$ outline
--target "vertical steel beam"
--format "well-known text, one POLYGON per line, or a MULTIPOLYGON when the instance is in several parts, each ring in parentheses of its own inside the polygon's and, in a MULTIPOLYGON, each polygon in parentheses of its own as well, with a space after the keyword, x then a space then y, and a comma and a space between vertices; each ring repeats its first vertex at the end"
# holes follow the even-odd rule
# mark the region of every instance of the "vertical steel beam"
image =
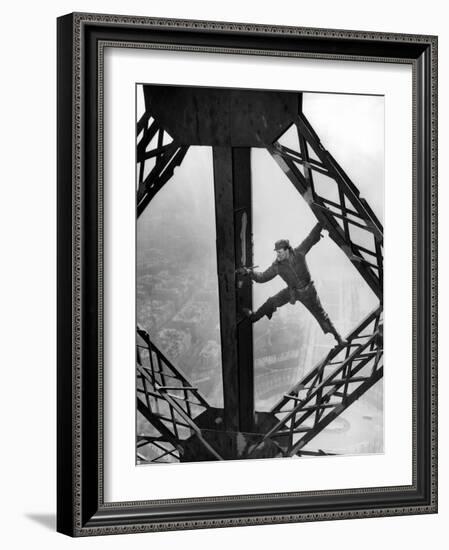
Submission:
POLYGON ((225 429, 229 431, 239 431, 240 418, 239 401, 238 351, 236 336, 236 299, 235 276, 236 263, 235 250, 233 173, 232 147, 213 147, 213 163, 215 198, 216 225, 217 263, 219 293, 223 388, 224 398, 224 417, 225 429))
POLYGON ((213 147, 213 155, 217 240, 217 262, 219 285, 223 383, 224 399, 224 418, 226 429, 230 431, 252 431, 254 422, 254 390, 252 336, 252 324, 245 320, 237 325, 237 312, 243 307, 252 308, 252 289, 249 280, 240 285, 236 285, 235 269, 243 265, 252 265, 251 192, 250 148, 213 147))
MULTIPOLYGON (((251 182, 251 148, 235 147, 232 150, 234 203, 236 267, 252 265, 253 252, 252 239, 252 205, 251 182)), ((254 382, 252 323, 246 319, 239 323, 237 328, 238 358, 239 392, 240 431, 254 431, 254 382)), ((249 276, 239 280, 237 287, 237 311, 241 312, 244 307, 252 310, 252 284, 249 276)))

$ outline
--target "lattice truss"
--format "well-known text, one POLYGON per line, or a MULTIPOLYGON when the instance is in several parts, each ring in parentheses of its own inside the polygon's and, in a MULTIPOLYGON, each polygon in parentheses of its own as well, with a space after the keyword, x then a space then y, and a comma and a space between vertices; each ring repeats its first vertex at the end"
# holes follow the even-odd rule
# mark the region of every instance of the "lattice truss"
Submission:
POLYGON ((147 420, 144 432, 138 433, 137 438, 137 459, 144 462, 173 461, 179 461, 184 451, 183 443, 188 439, 196 437, 213 459, 222 459, 219 455, 204 439, 200 430, 193 419, 210 407, 196 387, 191 386, 180 370, 175 367, 151 341, 147 332, 139 327, 137 333, 137 411, 147 420))
MULTIPOLYGON (((383 376, 383 340, 382 299, 383 275, 383 228, 370 206, 333 156, 325 148, 301 109, 293 126, 267 149, 334 241, 346 255, 381 302, 346 338, 346 344, 336 346, 270 410, 277 422, 252 451, 256 456, 258 447, 269 438, 287 456, 325 453, 306 450, 305 446, 383 376), (296 132, 297 150, 291 146, 292 131, 296 132)), ((196 417, 210 406, 201 395, 153 344, 145 331, 138 328, 137 369, 138 412, 147 420, 148 432, 138 434, 138 461, 182 461, 183 443, 192 435, 197 438, 212 459, 221 459, 217 452, 207 443, 195 421, 196 417)), ((138 144, 137 149, 138 174, 137 209, 139 216, 155 195, 172 176, 175 169, 182 161, 189 147, 177 145, 147 112, 137 123, 138 144)))
POLYGON ((382 300, 383 270, 383 227, 365 199, 360 196, 360 192, 331 154, 324 148, 317 135, 304 114, 300 111, 291 130, 296 129, 299 146, 297 151, 283 145, 283 136, 268 148, 274 159, 305 200, 317 218, 329 232, 329 235, 347 256, 379 299, 382 300))
POLYGON ((188 149, 188 146, 182 146, 176 143, 168 133, 162 129, 147 110, 137 123, 137 217, 141 214, 157 193, 173 175, 175 168, 180 165, 188 149))
POLYGON ((379 380, 383 374, 383 352, 382 311, 380 307, 368 315, 348 336, 346 345, 335 346, 322 361, 321 361, 275 405, 271 411, 279 421, 265 436, 263 440, 270 439, 275 440, 283 450, 285 456, 300 455, 302 449, 306 445, 348 407, 379 380))

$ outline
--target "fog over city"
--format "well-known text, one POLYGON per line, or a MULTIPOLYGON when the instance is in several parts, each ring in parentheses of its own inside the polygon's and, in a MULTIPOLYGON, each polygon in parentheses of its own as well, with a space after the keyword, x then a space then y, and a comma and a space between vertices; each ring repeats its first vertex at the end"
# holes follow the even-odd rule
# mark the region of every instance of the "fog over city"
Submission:
MULTIPOLYGON (((190 147, 181 165, 139 218, 137 225, 137 322, 149 332, 152 340, 203 394, 211 405, 222 407, 221 357, 212 156, 211 147, 190 147)), ((337 160, 358 188, 382 223, 384 216, 384 97, 304 93, 303 111, 319 136, 323 145, 337 160)), ((334 346, 333 336, 324 334, 311 314, 298 302, 279 309, 270 321, 265 317, 253 325, 255 393, 255 410, 268 410, 334 346)), ((251 154, 253 217, 253 264, 264 270, 275 260, 274 246, 275 240, 287 238, 295 247, 304 239, 317 221, 309 207, 267 151, 253 148, 251 154)), ((341 334, 348 334, 378 303, 376 297, 343 252, 323 230, 323 237, 307 255, 309 269, 324 308, 341 334)), ((314 440, 314 446, 342 453, 383 452, 383 384, 381 380, 314 440)), ((284 281, 277 277, 266 284, 253 284, 253 304, 256 309, 269 297, 285 287, 284 281)), ((330 200, 337 185, 323 175, 314 179, 317 187, 328 186, 330 200)), ((279 140, 283 144, 298 150, 295 132, 291 130, 279 140)), ((137 118, 143 113, 142 91, 138 88, 137 118)))

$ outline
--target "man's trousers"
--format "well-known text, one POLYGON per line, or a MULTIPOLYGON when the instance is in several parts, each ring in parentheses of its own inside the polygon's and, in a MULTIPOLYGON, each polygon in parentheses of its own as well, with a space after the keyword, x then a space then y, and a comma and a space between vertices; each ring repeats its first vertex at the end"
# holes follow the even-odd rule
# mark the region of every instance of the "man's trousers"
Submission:
POLYGON ((268 299, 260 308, 251 315, 250 319, 254 322, 266 315, 270 319, 277 308, 281 307, 288 303, 294 303, 298 301, 302 303, 316 319, 324 333, 329 333, 336 334, 336 330, 324 309, 319 298, 312 280, 309 284, 301 289, 291 289, 287 287, 268 299))

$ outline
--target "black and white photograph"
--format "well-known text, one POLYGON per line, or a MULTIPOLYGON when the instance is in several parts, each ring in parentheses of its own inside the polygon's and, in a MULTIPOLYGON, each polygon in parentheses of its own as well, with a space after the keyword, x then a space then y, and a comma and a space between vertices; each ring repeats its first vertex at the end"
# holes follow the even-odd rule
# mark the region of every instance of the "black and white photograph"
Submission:
POLYGON ((90 550, 143 550, 270 550, 293 546, 332 550, 386 550, 397 540, 405 550, 439 549, 446 545, 449 520, 449 433, 443 420, 449 415, 445 336, 449 332, 448 235, 449 165, 437 153, 449 148, 449 126, 445 124, 449 86, 447 4, 441 1, 399 3, 384 0, 362 5, 354 0, 311 2, 245 2, 241 0, 90 1, 84 4, 61 0, 57 3, 7 3, 1 92, 3 142, 2 277, 2 547, 8 550, 90 550))
POLYGON ((140 83, 136 89, 136 465, 167 463, 278 458, 309 458, 330 456, 383 454, 384 448, 383 316, 384 133, 384 96, 279 90, 169 86, 140 83))

